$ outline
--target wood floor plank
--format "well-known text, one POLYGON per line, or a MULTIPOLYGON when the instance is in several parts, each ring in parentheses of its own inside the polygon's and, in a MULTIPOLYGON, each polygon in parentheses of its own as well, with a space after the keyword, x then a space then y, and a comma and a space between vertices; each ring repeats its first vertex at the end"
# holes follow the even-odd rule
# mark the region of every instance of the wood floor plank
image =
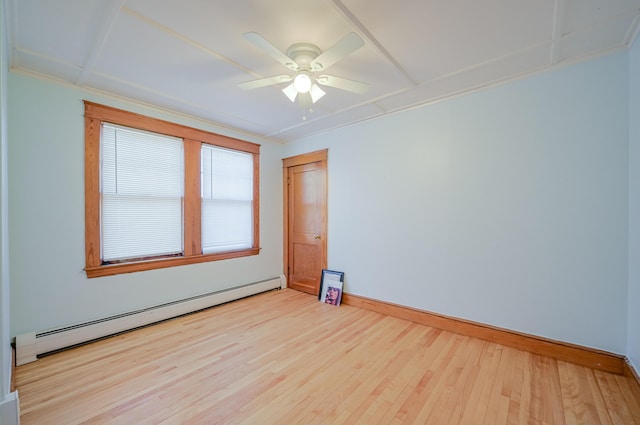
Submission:
POLYGON ((453 363, 455 355, 463 344, 466 338, 462 336, 454 334, 450 341, 437 356, 437 363, 429 367, 429 371, 433 372, 430 379, 417 403, 414 403, 412 411, 406 418, 408 423, 436 423, 441 415, 443 410, 443 406, 447 403, 452 391, 450 380, 455 379, 453 363))
POLYGON ((564 363, 571 377, 572 381, 575 381, 575 387, 578 394, 576 396, 582 403, 574 403, 575 413, 576 417, 584 424, 598 423, 607 424, 611 423, 609 417, 606 413, 601 416, 603 403, 599 388, 595 385, 595 379, 593 375, 593 370, 585 368, 581 368, 575 365, 568 363, 564 363))
POLYGON ((558 370, 561 386, 563 409, 566 425, 576 425, 584 423, 583 414, 584 410, 584 405, 580 397, 576 382, 569 371, 565 362, 558 362, 558 370), (579 420, 579 415, 583 419, 579 420))
POLYGON ((525 356, 527 353, 517 350, 513 352, 513 368, 511 384, 509 390, 504 392, 505 396, 509 397, 509 409, 506 421, 507 425, 515 425, 519 423, 519 417, 522 397, 524 374, 525 356))
POLYGON ((613 423, 634 423, 635 421, 629 409, 629 405, 625 402, 624 395, 620 398, 620 394, 623 394, 619 387, 614 375, 608 374, 603 374, 598 371, 594 371, 595 375, 610 417, 613 423))
POLYGON ((416 369, 416 379, 406 391, 401 405, 393 417, 392 422, 409 423, 414 423, 416 418, 420 411, 421 407, 425 405, 429 399, 442 376, 438 371, 442 369, 446 364, 446 358, 445 354, 449 351, 454 342, 454 335, 448 332, 442 332, 430 348, 431 355, 423 369, 416 369))
MULTIPOLYGON (((414 396, 418 389, 419 383, 423 382, 424 376, 417 373, 425 364, 435 357, 435 356, 446 344, 453 335, 436 329, 429 328, 427 333, 418 341, 416 341, 416 354, 399 373, 397 376, 399 381, 403 383, 402 388, 393 402, 384 414, 374 423, 385 424, 389 423, 396 417, 399 419, 405 416, 408 403, 413 403, 407 399, 414 396)), ((432 372, 428 372, 430 376, 434 374, 432 372)))
POLYGON ((630 379, 624 376, 615 376, 619 388, 626 403, 628 404, 630 413, 633 417, 633 419, 636 423, 640 424, 640 387, 630 379))
POLYGON ((48 356, 16 369, 16 385, 21 399, 21 424, 107 425, 120 424, 262 424, 447 424, 451 425, 608 424, 640 425, 640 389, 627 377, 614 375, 441 330, 347 305, 336 307, 319 303, 315 297, 291 290, 279 290, 244 299, 48 356))

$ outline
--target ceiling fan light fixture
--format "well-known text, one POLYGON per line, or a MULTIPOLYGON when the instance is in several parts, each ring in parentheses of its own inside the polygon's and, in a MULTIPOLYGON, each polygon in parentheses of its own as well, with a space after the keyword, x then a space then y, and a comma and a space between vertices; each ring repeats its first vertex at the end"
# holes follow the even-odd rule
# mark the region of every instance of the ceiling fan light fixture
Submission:
POLYGON ((313 84, 310 89, 310 94, 312 101, 312 103, 314 103, 324 96, 327 93, 316 84, 313 84))
POLYGON ((300 72, 295 78, 293 84, 298 93, 307 93, 311 89, 312 83, 311 77, 305 72, 300 72))
POLYGON ((291 84, 284 88, 282 91, 287 97, 291 102, 295 102, 298 92, 295 86, 295 83, 291 83, 291 84))

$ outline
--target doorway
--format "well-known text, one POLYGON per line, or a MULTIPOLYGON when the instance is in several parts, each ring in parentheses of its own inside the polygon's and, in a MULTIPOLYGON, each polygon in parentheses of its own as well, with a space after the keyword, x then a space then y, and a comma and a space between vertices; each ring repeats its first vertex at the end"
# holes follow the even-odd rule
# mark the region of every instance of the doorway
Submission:
POLYGON ((327 267, 327 149, 283 159, 284 237, 284 272, 287 279, 287 287, 315 295, 319 295, 320 287, 321 271, 327 267))

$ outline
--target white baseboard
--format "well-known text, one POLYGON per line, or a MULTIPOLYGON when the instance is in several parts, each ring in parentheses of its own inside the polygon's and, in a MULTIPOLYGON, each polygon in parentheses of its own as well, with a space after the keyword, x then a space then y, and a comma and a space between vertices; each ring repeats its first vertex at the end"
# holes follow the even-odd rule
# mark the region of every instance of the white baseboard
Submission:
POLYGON ((19 366, 37 360, 38 355, 55 351, 158 322, 231 301, 274 289, 286 287, 286 280, 282 274, 281 276, 224 290, 202 295, 107 318, 60 328, 23 334, 16 336, 16 365, 19 366))
POLYGON ((0 403, 0 425, 19 425, 20 421, 19 400, 17 391, 7 395, 0 403))

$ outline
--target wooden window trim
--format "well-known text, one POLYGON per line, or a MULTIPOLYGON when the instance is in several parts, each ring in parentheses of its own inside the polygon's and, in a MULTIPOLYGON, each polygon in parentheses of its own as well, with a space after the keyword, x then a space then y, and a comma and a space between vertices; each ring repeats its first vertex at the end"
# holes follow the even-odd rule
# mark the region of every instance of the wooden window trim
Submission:
POLYGON ((221 260, 255 255, 259 254, 259 161, 260 145, 137 114, 84 100, 85 110, 85 270, 88 278, 105 276, 221 260), (143 261, 135 261, 106 265, 102 264, 100 256, 100 135, 102 122, 106 122, 182 138, 184 142, 185 169, 184 208, 184 247, 183 256, 143 261), (253 182, 253 247, 248 249, 210 254, 202 254, 201 239, 200 157, 200 148, 203 143, 245 152, 252 154, 254 167, 253 182))

